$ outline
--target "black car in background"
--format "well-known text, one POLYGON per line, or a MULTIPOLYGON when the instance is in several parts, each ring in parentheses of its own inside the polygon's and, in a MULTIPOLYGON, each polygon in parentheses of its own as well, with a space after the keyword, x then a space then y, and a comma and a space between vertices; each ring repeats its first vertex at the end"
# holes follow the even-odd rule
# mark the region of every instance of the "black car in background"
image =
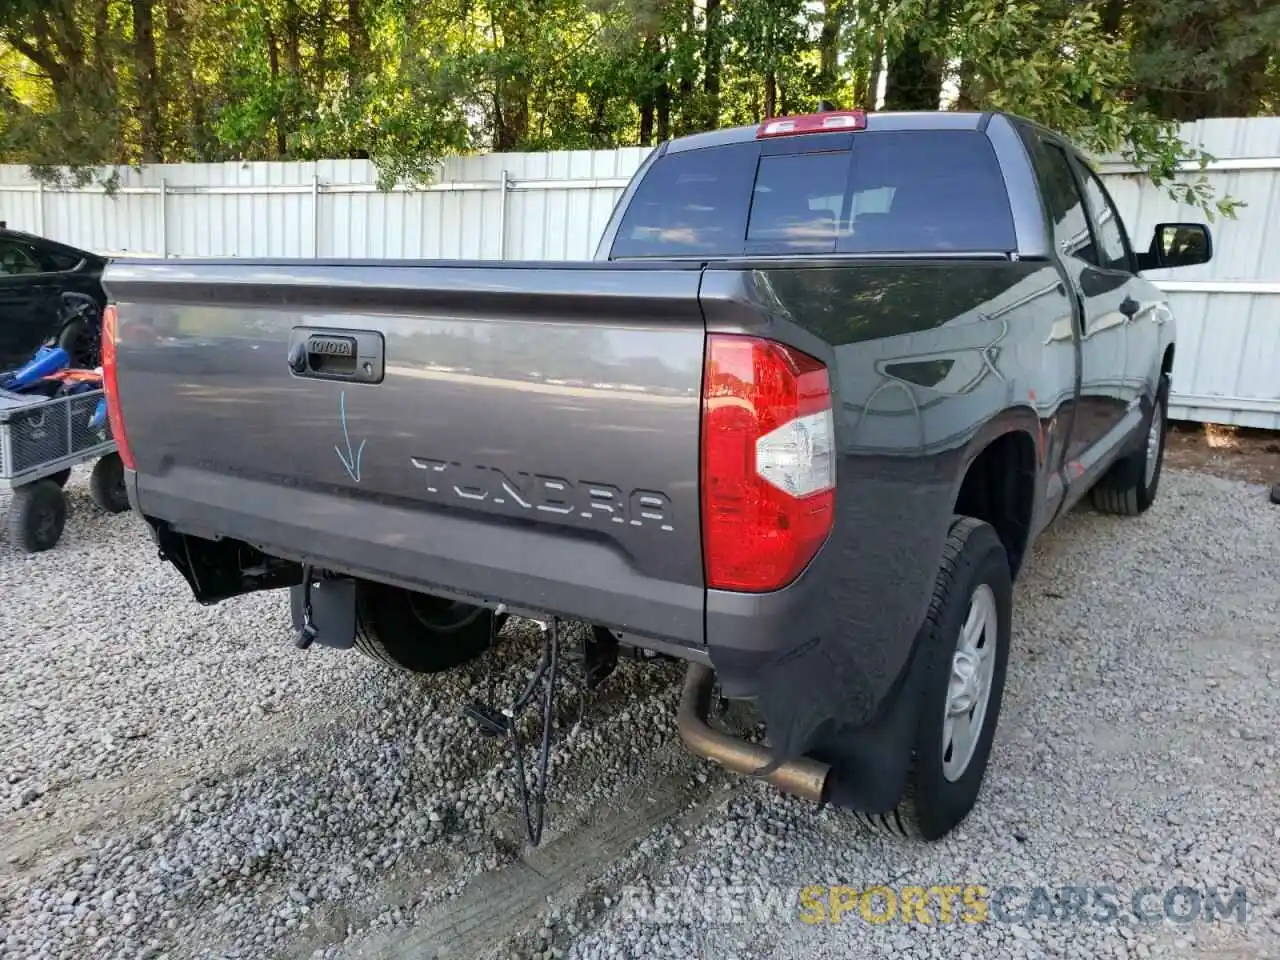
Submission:
POLYGON ((0 372, 24 364, 43 343, 54 339, 71 354, 77 366, 94 367, 100 362, 98 351, 100 318, 106 300, 100 281, 106 258, 43 238, 9 229, 0 221, 0 372))

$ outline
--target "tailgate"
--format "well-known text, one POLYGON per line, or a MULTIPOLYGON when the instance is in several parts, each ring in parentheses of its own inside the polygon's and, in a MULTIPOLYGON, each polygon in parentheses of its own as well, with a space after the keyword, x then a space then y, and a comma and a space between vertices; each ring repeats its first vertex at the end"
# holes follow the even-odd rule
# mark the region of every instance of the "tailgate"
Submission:
POLYGON ((136 462, 140 510, 188 533, 236 537, 270 553, 349 573, 576 617, 651 635, 701 643, 702 578, 698 490, 700 397, 704 338, 697 268, 570 264, 429 264, 209 261, 111 264, 104 282, 119 311, 119 400, 136 462))

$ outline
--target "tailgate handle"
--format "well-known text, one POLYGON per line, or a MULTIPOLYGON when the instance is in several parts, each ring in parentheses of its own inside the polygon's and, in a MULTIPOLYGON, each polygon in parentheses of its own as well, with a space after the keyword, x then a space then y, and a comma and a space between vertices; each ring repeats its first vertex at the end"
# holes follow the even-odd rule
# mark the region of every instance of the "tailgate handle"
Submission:
POLYGON ((380 383, 384 375, 384 349, 382 333, 375 331, 306 327, 294 327, 291 332, 287 363, 291 373, 297 377, 367 383, 380 383))

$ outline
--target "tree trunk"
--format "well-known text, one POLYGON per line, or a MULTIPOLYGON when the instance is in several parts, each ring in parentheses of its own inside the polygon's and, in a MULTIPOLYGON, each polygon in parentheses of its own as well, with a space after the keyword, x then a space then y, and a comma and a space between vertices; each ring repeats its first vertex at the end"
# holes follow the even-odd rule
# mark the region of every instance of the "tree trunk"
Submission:
MULTIPOLYGON (((73 67, 73 76, 81 76, 77 92, 86 100, 99 106, 98 121, 110 131, 109 135, 117 145, 113 162, 119 165, 130 163, 129 140, 123 128, 124 114, 120 107, 118 75, 114 45, 112 41, 108 0, 97 0, 94 12, 91 46, 93 54, 93 65, 87 72, 73 67), (90 90, 86 85, 92 83, 90 90)), ((72 64, 85 63, 79 38, 70 40, 68 49, 81 59, 67 61, 72 64)), ((62 24, 60 29, 65 34, 76 34, 76 24, 68 18, 69 22, 62 24)))
POLYGON ((1104 32, 1113 37, 1119 37, 1122 18, 1125 10, 1125 0, 1109 0, 1103 8, 1101 18, 1101 26, 1104 32))
MULTIPOLYGON (((296 127, 301 109, 302 74, 301 57, 301 16, 297 0, 285 0, 283 24, 283 50, 286 81, 281 106, 281 116, 277 124, 291 133, 296 127)), ((288 136, 281 135, 277 141, 282 160, 288 156, 288 136)))
POLYGON ((777 115, 777 79, 776 72, 771 69, 766 72, 764 79, 764 98, 763 109, 765 118, 770 118, 777 115))
POLYGON ((314 67, 315 87, 316 91, 325 91, 327 84, 328 63, 327 58, 327 39, 330 33, 330 12, 331 0, 320 0, 317 13, 316 22, 314 48, 314 67))
POLYGON ((606 149, 608 144, 607 111, 609 97, 607 88, 601 85, 591 89, 589 94, 592 105, 592 118, 589 129, 590 142, 593 149, 606 149))
MULTIPOLYGON (((268 37, 269 70, 274 90, 279 89, 280 67, 280 59, 277 41, 273 31, 268 27, 268 37)), ((286 121, 282 110, 276 114, 275 121, 276 153, 277 159, 284 159, 287 146, 287 134, 286 121)))
POLYGON ((165 0, 165 27, 160 70, 185 94, 185 118, 182 95, 167 98, 166 107, 167 156, 172 160, 177 156, 191 156, 198 162, 209 162, 203 93, 196 77, 195 68, 189 55, 189 28, 184 9, 184 0, 165 0), (185 137, 181 130, 185 125, 185 137))
POLYGON ((676 135, 684 135, 695 131, 697 125, 696 118, 692 111, 694 80, 691 74, 685 74, 680 79, 678 93, 676 100, 679 107, 679 119, 676 129, 676 135))
POLYGON ((152 0, 132 0, 134 52, 139 113, 141 157, 143 163, 153 164, 163 162, 163 155, 160 110, 162 99, 157 68, 153 17, 152 0))
POLYGON ((713 129, 719 125, 720 115, 720 82, 722 55, 722 29, 721 0, 705 0, 704 75, 704 92, 708 95, 704 121, 707 128, 713 129))
POLYGON ((285 40, 285 66, 290 80, 297 82, 301 76, 301 61, 300 46, 301 18, 297 0, 285 0, 284 28, 285 40))
POLYGON ((656 97, 657 119, 657 138, 660 143, 670 138, 671 134, 670 116, 671 112, 671 94, 669 85, 664 81, 659 85, 656 97))
MULTIPOLYGON (((493 148, 497 153, 518 150, 529 135, 530 112, 529 100, 533 87, 533 82, 525 67, 500 68, 495 82, 498 105, 495 115, 494 139, 493 148)), ((492 40, 495 50, 510 50, 522 51, 528 49, 525 33, 531 22, 538 23, 541 5, 535 0, 528 10, 512 10, 499 3, 490 3, 488 10, 492 40)))
POLYGON ((890 59, 885 95, 885 110, 938 110, 941 103, 942 75, 934 57, 922 50, 918 36, 908 36, 901 51, 890 59))
POLYGON ((640 146, 648 146, 652 145, 654 125, 654 105, 651 99, 647 98, 638 104, 640 113, 639 142, 640 146))
POLYGON ((839 81, 839 63, 838 59, 842 12, 840 0, 826 0, 819 42, 820 66, 820 95, 826 98, 834 98, 839 81))
POLYGON ((501 104, 500 121, 495 130, 494 151, 499 152, 517 151, 528 134, 529 124, 529 109, 528 100, 530 92, 530 85, 527 77, 521 72, 499 79, 498 86, 501 104))
POLYGON ((360 0, 347 0, 348 88, 353 88, 358 84, 364 68, 367 51, 367 36, 361 10, 360 0))
POLYGON ((960 64, 958 72, 956 110, 967 111, 980 109, 981 97, 980 82, 972 61, 965 61, 960 64))
POLYGON ((874 57, 868 75, 868 85, 862 105, 865 110, 872 111, 877 109, 881 81, 885 70, 884 60, 886 43, 883 30, 877 30, 874 57))

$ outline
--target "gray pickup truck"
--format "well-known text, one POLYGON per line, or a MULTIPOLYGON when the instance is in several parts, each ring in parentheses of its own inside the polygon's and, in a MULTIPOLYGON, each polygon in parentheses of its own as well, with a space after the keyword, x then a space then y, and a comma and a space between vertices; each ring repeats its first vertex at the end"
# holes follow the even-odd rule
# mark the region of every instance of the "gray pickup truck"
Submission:
POLYGON ((414 672, 440 672, 481 655, 503 613, 592 623, 596 636, 689 662, 679 729, 694 752, 807 797, 854 810, 883 830, 932 840, 949 832, 975 804, 997 726, 1011 633, 1011 588, 1037 535, 1090 491, 1099 510, 1133 516, 1150 507, 1159 483, 1176 330, 1167 301, 1141 272, 1206 262, 1211 236, 1203 224, 1159 224, 1145 253, 1135 251, 1108 192, 1078 149, 1054 133, 1008 114, 826 112, 679 138, 654 149, 622 195, 592 262, 473 262, 209 260, 111 262, 106 271, 105 382, 132 505, 202 604, 261 589, 290 588, 308 641, 352 647, 414 672), (752 699, 767 727, 768 747, 732 737, 707 722, 713 683, 724 697, 752 699))

